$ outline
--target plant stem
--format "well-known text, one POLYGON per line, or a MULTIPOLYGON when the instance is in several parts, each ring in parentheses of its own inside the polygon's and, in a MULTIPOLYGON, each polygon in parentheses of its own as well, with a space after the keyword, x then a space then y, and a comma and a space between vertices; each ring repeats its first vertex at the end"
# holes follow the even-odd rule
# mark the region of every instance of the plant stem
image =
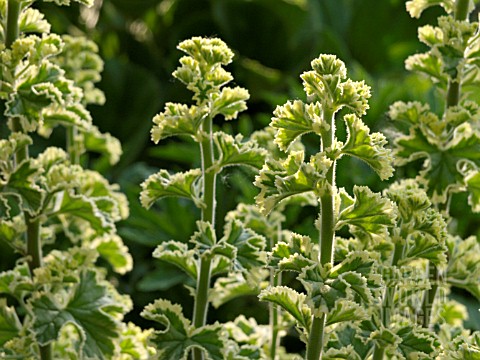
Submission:
MULTIPOLYGON (((38 218, 34 218, 26 211, 24 211, 24 217, 26 228, 26 249, 28 258, 28 265, 33 276, 33 270, 43 265, 42 247, 40 233, 40 222, 38 218)), ((21 9, 21 1, 17 0, 8 0, 7 7, 7 23, 5 31, 5 46, 10 49, 12 45, 19 36, 19 20, 21 9)), ((14 162, 16 166, 29 159, 28 145, 18 150, 15 156, 14 162)), ((53 358, 51 344, 43 346, 39 346, 40 358, 43 360, 50 360, 53 358)), ((22 126, 18 118, 12 118, 12 132, 23 132, 22 126)))
POLYGON ((71 165, 72 164, 79 164, 80 162, 80 153, 78 150, 76 143, 76 138, 78 135, 78 130, 76 126, 70 126, 68 127, 67 128, 66 135, 66 139, 67 151, 69 155, 71 165))
POLYGON ((6 48, 10 48, 13 43, 19 36, 19 19, 21 8, 21 4, 19 0, 9 0, 7 7, 7 27, 5 37, 5 44, 6 48))
MULTIPOLYGON (((396 290, 396 285, 392 284, 390 287, 388 283, 385 291, 383 300, 382 305, 382 322, 385 327, 388 328, 390 321, 391 314, 393 310, 394 304, 394 298, 396 290)), ((394 251, 392 259, 392 267, 396 266, 402 257, 405 250, 405 244, 399 241, 395 243, 394 251)), ((376 344, 374 348, 373 356, 372 360, 383 360, 385 353, 385 348, 376 344)), ((403 230, 400 238, 406 239, 407 234, 403 230)))
MULTIPOLYGON (((320 265, 323 266, 333 261, 334 238, 335 232, 334 204, 335 182, 335 169, 336 163, 334 162, 326 175, 326 178, 329 188, 325 189, 320 197, 320 205, 321 209, 320 220, 320 265)), ((308 341, 306 359, 309 360, 316 360, 320 359, 322 355, 326 316, 325 314, 320 317, 314 317, 312 323, 308 341)), ((333 145, 335 134, 335 121, 334 116, 335 112, 331 109, 324 105, 324 111, 323 115, 325 120, 329 122, 329 131, 322 131, 322 138, 321 151, 325 150, 333 145)))
MULTIPOLYGON (((205 135, 205 139, 200 144, 202 163, 203 187, 203 200, 205 205, 202 211, 201 217, 204 222, 210 222, 215 229, 215 213, 216 201, 215 197, 216 187, 216 177, 217 173, 211 169, 214 162, 212 123, 212 118, 208 117, 204 122, 202 128, 205 135)), ((193 319, 193 323, 196 328, 203 327, 206 323, 208 307, 208 295, 210 286, 211 274, 211 259, 202 258, 200 261, 200 268, 198 273, 196 293, 194 305, 193 319)), ((194 348, 193 355, 193 360, 203 360, 204 356, 202 351, 194 348)))
MULTIPOLYGON (((270 303, 269 308, 270 312, 269 316, 270 320, 271 335, 270 344, 270 359, 275 360, 276 356, 277 345, 278 339, 278 326, 280 314, 280 310, 276 304, 270 303)), ((281 285, 282 274, 279 272, 275 277, 275 273, 274 269, 270 269, 270 285, 273 287, 281 285)), ((282 232, 281 225, 279 225, 277 230, 277 234, 276 238, 273 236, 270 237, 270 250, 281 240, 281 234, 282 232)))

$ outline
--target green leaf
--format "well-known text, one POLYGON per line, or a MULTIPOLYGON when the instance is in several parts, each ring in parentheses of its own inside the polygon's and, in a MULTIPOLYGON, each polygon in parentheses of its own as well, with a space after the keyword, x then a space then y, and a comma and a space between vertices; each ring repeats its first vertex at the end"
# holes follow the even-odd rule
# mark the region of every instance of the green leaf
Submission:
POLYGON ((118 235, 113 234, 109 234, 105 236, 96 239, 92 242, 91 247, 97 249, 101 257, 103 257, 112 267, 114 271, 120 274, 124 274, 132 270, 133 264, 133 260, 130 254, 127 246, 125 246, 122 240, 118 235))
POLYGON ((291 152, 287 158, 282 161, 268 160, 256 178, 255 185, 260 188, 260 192, 256 197, 256 203, 264 214, 270 213, 272 209, 284 200, 292 196, 312 191, 321 194, 331 190, 327 183, 325 175, 332 165, 333 162, 320 153, 315 156, 312 156, 309 163, 304 163, 304 152, 291 152))
POLYGON ((472 236, 464 240, 460 238, 450 238, 448 242, 449 252, 449 261, 446 272, 447 278, 447 282, 452 285, 466 290, 472 294, 476 299, 480 300, 480 245, 476 237, 472 236))
POLYGON ((91 126, 88 130, 83 132, 84 140, 84 145, 86 150, 98 153, 102 155, 107 158, 110 165, 115 165, 119 161, 122 154, 122 148, 119 140, 111 135, 110 133, 101 133, 96 126, 91 126))
POLYGON ((49 23, 44 18, 44 14, 36 9, 28 8, 21 12, 19 22, 19 31, 22 33, 49 33, 51 27, 49 23))
POLYGON ((161 140, 171 136, 176 136, 187 135, 193 137, 195 140, 201 125, 207 114, 208 109, 204 107, 181 105, 183 104, 167 103, 163 112, 156 115, 153 119, 154 125, 151 131, 152 141, 157 143, 161 140))
POLYGON ((84 195, 76 195, 69 191, 64 191, 63 198, 59 208, 53 213, 50 216, 54 215, 62 217, 67 216, 79 219, 85 221, 99 234, 104 234, 115 228, 114 227, 113 219, 105 212, 100 209, 98 200, 105 200, 109 202, 112 200, 108 198, 102 199, 91 198, 84 195))
POLYGON ((469 162, 480 167, 480 136, 467 124, 463 124, 455 130, 455 134, 451 140, 444 144, 437 144, 427 137, 424 133, 417 128, 412 129, 409 136, 400 137, 396 142, 397 148, 395 156, 403 159, 403 164, 420 158, 426 158, 425 165, 425 169, 421 171, 420 175, 427 180, 428 190, 432 197, 432 202, 445 202, 449 192, 454 191, 459 191, 463 184, 465 179, 465 175, 462 171, 462 164, 469 162))
POLYGON ((171 240, 161 244, 155 249, 153 253, 153 257, 154 257, 172 264, 184 271, 193 279, 197 279, 197 271, 196 252, 188 248, 187 244, 171 240))
POLYGON ((218 93, 212 94, 213 101, 212 103, 211 116, 214 117, 219 114, 223 115, 225 118, 225 120, 231 120, 237 118, 239 112, 241 112, 247 109, 246 102, 250 96, 247 90, 243 88, 239 87, 232 88, 226 87, 218 93))
POLYGON ((400 337, 401 341, 398 345, 398 351, 407 359, 411 358, 426 359, 424 360, 435 358, 441 345, 434 333, 426 329, 417 328, 409 325, 396 330, 396 335, 400 337))
POLYGON ((234 54, 222 40, 217 38, 212 38, 192 37, 192 38, 181 42, 177 47, 180 50, 184 52, 200 63, 212 65, 220 64, 225 65, 229 64, 232 60, 234 54))
POLYGON ((367 251, 351 251, 341 263, 336 265, 331 269, 330 274, 330 278, 335 278, 345 273, 353 271, 362 275, 367 276, 373 272, 374 267, 376 264, 375 260, 373 259, 367 251))
POLYGON ((236 255, 234 259, 234 269, 246 272, 257 267, 264 266, 266 262, 264 250, 266 243, 266 241, 264 237, 255 233, 255 232, 248 228, 238 220, 233 220, 226 223, 224 230, 224 236, 220 239, 219 244, 224 242, 232 246, 236 249, 236 255))
POLYGON ((437 5, 441 6, 449 13, 453 12, 454 8, 454 0, 411 0, 406 2, 406 6, 407 10, 411 16, 415 18, 419 18, 424 10, 432 6, 437 6, 437 5))
POLYGON ((147 345, 147 339, 153 331, 152 329, 142 330, 141 328, 130 322, 129 322, 122 332, 121 336, 120 349, 120 353, 127 359, 147 359, 151 358, 154 354, 154 349, 147 345))
POLYGON ((223 360, 224 348, 224 342, 225 340, 221 324, 208 325, 195 329, 183 315, 181 306, 173 304, 166 300, 159 299, 145 308, 141 314, 144 318, 158 322, 165 327, 165 330, 154 330, 153 334, 150 338, 150 342, 156 346, 157 354, 160 358, 167 357, 173 359, 186 360, 190 352, 195 348, 202 350, 207 360, 223 360))
POLYGON ((332 348, 328 348, 322 356, 322 360, 339 360, 343 359, 350 360, 359 360, 363 359, 360 356, 351 345, 346 346, 340 349, 332 348))
POLYGON ((217 160, 214 165, 219 171, 223 168, 230 166, 242 165, 251 167, 255 169, 260 169, 263 165, 267 154, 266 150, 259 147, 256 142, 251 140, 249 141, 242 142, 243 137, 240 133, 235 137, 222 132, 215 132, 213 139, 219 155, 217 160))
POLYGON ((465 179, 467 187, 469 193, 468 202, 474 212, 480 212, 480 172, 472 171, 465 179))
POLYGON ((338 217, 336 228, 339 229, 346 225, 352 226, 359 229, 368 234, 375 234, 382 235, 386 234, 387 228, 394 225, 396 216, 395 209, 391 201, 377 193, 374 193, 367 187, 354 186, 353 190, 354 196, 353 202, 346 192, 341 192, 342 204, 346 203, 347 206, 342 209, 338 217))
POLYGON ((7 306, 6 298, 0 298, 0 347, 2 347, 6 342, 15 337, 18 336, 22 328, 22 326, 14 308, 7 306))
POLYGON ((273 113, 274 115, 270 124, 270 126, 276 129, 275 142, 281 150, 286 151, 290 148, 294 141, 301 136, 310 132, 315 132, 319 133, 321 129, 328 130, 329 126, 321 117, 319 114, 320 110, 318 106, 314 105, 305 105, 300 99, 292 102, 288 101, 284 106, 277 106, 273 113))
POLYGON ((23 299, 26 293, 31 293, 34 289, 33 283, 30 271, 28 266, 26 262, 20 262, 13 270, 5 271, 0 273, 0 294, 8 294, 19 300, 23 299))
POLYGON ((288 242, 280 242, 276 244, 269 255, 269 260, 268 265, 274 268, 278 271, 294 271, 300 273, 305 268, 314 265, 318 260, 319 256, 318 247, 315 247, 310 237, 292 233, 288 242))
POLYGON ((34 164, 33 160, 27 160, 18 165, 12 173, 10 173, 5 181, 0 180, 0 197, 5 199, 11 196, 15 197, 23 210, 28 212, 31 215, 35 215, 40 209, 44 201, 45 193, 35 182, 36 178, 40 171, 34 164))
POLYGON ((442 59, 438 56, 434 54, 430 53, 424 54, 416 54, 409 57, 405 60, 406 70, 413 71, 425 74, 441 84, 446 84, 448 79, 448 75, 444 71, 442 59))
POLYGON ((351 322, 355 321, 368 319, 369 316, 367 311, 360 305, 352 301, 339 299, 336 303, 334 308, 329 312, 326 321, 327 326, 337 323, 346 321, 351 322))
POLYGON ((258 295, 259 291, 268 285, 267 276, 268 278, 268 270, 260 267, 251 269, 248 273, 243 272, 229 272, 226 276, 217 278, 217 279, 209 296, 214 307, 218 307, 231 300, 239 296, 252 295, 258 295))
POLYGON ((119 323, 110 313, 109 309, 113 306, 117 306, 116 301, 109 292, 109 287, 107 287, 98 280, 95 271, 87 270, 81 273, 80 282, 74 287, 69 295, 63 293, 59 294, 60 298, 49 294, 41 294, 29 300, 29 307, 34 315, 32 328, 40 345, 45 345, 56 340, 62 327, 68 323, 73 324, 81 333, 83 356, 103 359, 113 355, 115 350, 114 339, 119 338, 119 323))
POLYGON ((435 238, 431 236, 427 236, 420 234, 414 234, 411 238, 406 247, 404 258, 398 263, 403 264, 413 260, 420 259, 425 259, 429 260, 434 264, 438 266, 446 264, 447 260, 446 254, 448 249, 443 242, 442 244, 442 239, 435 238))
POLYGON ((260 301, 267 301, 278 305, 292 316, 297 321, 298 325, 307 331, 309 330, 312 316, 310 308, 305 303, 306 299, 306 295, 297 292, 289 287, 283 286, 278 286, 274 287, 270 287, 260 292, 259 297, 260 301))
MULTIPOLYGON (((51 106, 59 105, 63 106, 66 100, 73 96, 77 96, 78 92, 71 81, 64 78, 62 70, 57 66, 45 61, 33 70, 26 73, 25 78, 20 78, 16 86, 15 91, 10 94, 9 99, 6 103, 6 115, 11 118, 16 118, 20 120, 22 127, 25 131, 35 131, 43 119, 43 111, 51 106)), ((39 47, 41 43, 35 45, 39 47)))
POLYGON ((362 160, 372 167, 382 180, 390 178, 393 174, 394 170, 392 166, 393 160, 390 149, 385 148, 387 141, 384 135, 380 133, 376 133, 370 134, 369 128, 356 116, 351 114, 344 117, 348 132, 347 141, 342 149, 342 153, 358 158, 362 160))
POLYGON ((154 202, 162 198, 170 196, 181 197, 193 200, 198 207, 202 202, 199 192, 199 180, 201 176, 201 169, 193 169, 186 172, 170 175, 167 170, 161 170, 157 173, 152 175, 140 185, 143 187, 140 195, 140 200, 143 206, 148 209, 152 206, 154 202))

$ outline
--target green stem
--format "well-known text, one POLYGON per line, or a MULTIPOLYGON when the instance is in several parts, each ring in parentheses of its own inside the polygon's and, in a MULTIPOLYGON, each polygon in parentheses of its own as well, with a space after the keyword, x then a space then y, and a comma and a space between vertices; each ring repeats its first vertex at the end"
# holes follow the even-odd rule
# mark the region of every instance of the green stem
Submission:
MULTIPOLYGON (((30 270, 33 276, 33 270, 43 265, 43 259, 40 232, 40 222, 38 218, 34 218, 25 210, 24 217, 26 228, 26 241, 27 247, 28 263, 30 270)), ((5 46, 10 49, 12 45, 19 36, 19 19, 21 11, 21 0, 8 0, 7 9, 7 22, 5 32, 5 46)), ((16 166, 29 159, 28 145, 18 150, 15 156, 14 162, 16 166)), ((53 360, 51 344, 43 346, 39 346, 40 360, 53 360)), ((12 132, 23 132, 22 126, 18 118, 12 118, 12 132)))
POLYGON ((439 273, 437 267, 433 263, 429 262, 428 264, 427 273, 429 274, 429 278, 432 283, 430 289, 426 291, 424 297, 422 305, 423 315, 423 325, 425 328, 429 328, 430 324, 433 304, 437 293, 438 287, 438 281, 439 273))
POLYGON ((7 7, 7 27, 5 37, 5 44, 6 48, 10 48, 13 43, 19 36, 19 18, 21 10, 21 0, 9 0, 7 7))
MULTIPOLYGON (((461 89, 461 85, 458 79, 449 78, 448 83, 446 98, 446 108, 458 105, 460 99, 461 89)), ((457 0, 454 12, 454 19, 459 21, 463 21, 467 20, 469 11, 470 0, 457 0)))
MULTIPOLYGON (((384 295, 382 305, 382 322, 386 329, 390 323, 390 318, 393 311, 394 305, 394 298, 396 290, 395 283, 390 287, 388 283, 384 295)), ((405 250, 405 244, 399 241, 400 242, 396 242, 392 259, 392 267, 396 266, 402 257, 405 250)), ((372 360, 383 360, 385 353, 385 348, 376 344, 374 348, 373 356, 372 360)), ((402 230, 401 238, 405 239, 407 235, 402 230)))
MULTIPOLYGON (((324 266, 329 263, 333 263, 333 256, 335 229, 334 206, 335 172, 335 161, 325 176, 329 187, 323 193, 320 197, 320 205, 321 209, 320 216, 320 264, 324 266)), ((306 359, 309 360, 317 360, 321 358, 323 349, 323 345, 326 316, 325 314, 320 317, 314 317, 313 319, 308 341, 306 359)), ((335 134, 335 121, 334 116, 335 112, 324 105, 324 118, 329 124, 329 130, 322 132, 322 137, 321 152, 333 145, 335 134)))
POLYGON ((71 164, 80 164, 80 153, 76 143, 76 138, 78 135, 78 130, 76 126, 71 126, 67 127, 66 135, 66 139, 67 151, 68 152, 71 164))
MULTIPOLYGON (((201 216, 203 221, 211 223, 215 228, 215 215, 216 201, 215 197, 216 187, 216 172, 211 169, 214 162, 212 123, 212 118, 208 117, 205 121, 202 128, 206 138, 200 143, 202 162, 203 188, 203 197, 204 205, 201 216)), ((211 260, 202 258, 200 262, 200 267, 197 280, 197 284, 193 315, 193 323, 196 328, 203 327, 206 323, 208 308, 208 294, 210 286, 211 276, 211 260)), ((203 360, 204 356, 201 350, 195 349, 193 352, 193 360, 203 360)))
MULTIPOLYGON (((278 337, 279 331, 278 326, 281 312, 277 305, 270 303, 269 306, 270 313, 269 313, 271 333, 270 346, 270 359, 275 360, 276 356, 276 352, 278 344, 278 337)), ((274 269, 270 269, 270 285, 273 287, 281 285, 282 281, 281 278, 283 274, 279 273, 275 277, 275 273, 274 269)), ((281 226, 278 226, 276 239, 273 235, 270 238, 270 250, 281 240, 281 226)))

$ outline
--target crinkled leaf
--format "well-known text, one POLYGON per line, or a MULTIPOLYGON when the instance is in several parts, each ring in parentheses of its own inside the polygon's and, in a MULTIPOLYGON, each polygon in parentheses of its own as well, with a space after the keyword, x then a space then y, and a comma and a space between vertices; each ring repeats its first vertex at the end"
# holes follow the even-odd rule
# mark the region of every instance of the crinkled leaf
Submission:
POLYGON ((142 190, 140 196, 141 203, 147 209, 151 207, 155 201, 168 196, 182 197, 193 200, 196 205, 201 204, 200 194, 199 193, 198 182, 201 176, 201 169, 193 169, 186 172, 178 173, 172 175, 166 170, 161 170, 157 173, 152 175, 142 183, 142 190))
POLYGON ((242 142, 243 137, 240 133, 235 137, 222 132, 216 132, 214 135, 214 141, 219 155, 218 160, 215 165, 219 170, 225 167, 239 165, 248 166, 259 170, 263 165, 267 154, 266 150, 259 147, 256 142, 251 140, 249 141, 242 142))
POLYGON ((406 69, 412 71, 419 72, 427 75, 435 79, 438 83, 445 84, 447 81, 448 77, 443 70, 443 63, 441 58, 431 53, 427 53, 425 54, 416 54, 409 57, 405 60, 406 69))
POLYGON ((132 358, 133 359, 145 360, 151 358, 154 354, 154 348, 147 346, 147 340, 153 330, 152 329, 142 330, 141 328, 130 322, 123 330, 121 335, 120 348, 120 353, 128 359, 132 358))
POLYGON ((421 171, 421 176, 427 180, 429 193, 433 193, 432 201, 439 201, 444 202, 450 189, 455 190, 459 188, 464 182, 464 175, 461 170, 461 166, 465 161, 469 161, 477 166, 480 166, 480 138, 477 133, 473 131, 468 124, 464 125, 456 129, 455 134, 452 140, 445 144, 434 144, 417 128, 411 130, 410 135, 399 138, 396 142, 398 148, 395 155, 403 159, 405 163, 421 158, 426 158, 425 165, 425 169, 421 171))
POLYGON ((21 12, 19 22, 19 29, 20 33, 50 33, 50 24, 44 19, 44 15, 36 9, 28 8, 21 12))
POLYGON ((172 264, 178 267, 182 270, 186 272, 191 278, 196 279, 197 277, 197 273, 196 252, 188 248, 187 244, 171 240, 163 243, 158 246, 154 251, 152 256, 154 257, 172 264))
POLYGON ((132 270, 133 264, 133 260, 127 248, 120 237, 114 234, 110 235, 110 234, 100 238, 98 238, 92 242, 92 247, 97 249, 101 257, 105 259, 112 267, 114 271, 120 274, 124 274, 132 270))
POLYGON ((237 249, 233 246, 225 241, 218 241, 212 224, 208 222, 201 221, 197 221, 197 227, 198 229, 191 238, 189 242, 194 243, 196 252, 203 258, 208 258, 212 259, 216 255, 220 255, 226 258, 230 261, 235 259, 237 249))
POLYGON ((375 265, 375 260, 371 257, 367 251, 351 251, 341 263, 336 265, 331 269, 330 274, 330 278, 335 278, 342 274, 352 271, 356 272, 362 275, 366 276, 372 273, 375 265))
MULTIPOLYGON (((352 359, 366 359, 370 349, 374 345, 370 342, 366 342, 365 335, 360 328, 352 326, 354 324, 347 322, 337 325, 328 340, 327 347, 329 349, 334 349, 342 351, 348 350, 352 359)), ((369 328, 368 335, 371 331, 369 328)))
POLYGON ((115 348, 114 341, 119 335, 119 322, 107 311, 115 304, 115 300, 109 292, 109 288, 99 282, 94 271, 88 270, 82 272, 79 283, 73 288, 72 293, 61 301, 49 294, 42 294, 32 299, 29 304, 34 316, 32 328, 40 345, 45 345, 56 340, 62 327, 68 323, 73 324, 81 333, 83 356, 102 359, 113 355, 115 348))
POLYGON ((267 242, 263 236, 257 234, 250 229, 245 227, 239 220, 231 220, 225 226, 224 235, 219 242, 220 244, 224 242, 232 246, 236 249, 236 255, 234 259, 234 267, 236 270, 247 271, 251 269, 265 265, 265 256, 264 249, 267 242))
POLYGON ((160 358, 167 357, 173 359, 186 360, 189 354, 194 348, 201 349, 209 360, 223 360, 224 344, 224 337, 221 324, 208 325, 195 329, 184 316, 180 305, 173 304, 166 300, 159 299, 145 308, 141 314, 144 318, 158 322, 166 328, 163 330, 155 330, 150 338, 150 342, 156 346, 157 354, 160 358))
POLYGON ((435 334, 426 329, 421 329, 410 326, 404 326, 396 331, 396 335, 400 337, 401 341, 398 345, 398 350, 405 358, 432 359, 438 354, 438 350, 440 347, 440 343, 435 334))
POLYGON ((53 105, 58 105, 63 106, 65 99, 72 95, 76 91, 71 82, 64 78, 62 70, 57 66, 47 62, 44 62, 34 70, 30 71, 25 79, 19 83, 14 92, 10 94, 10 98, 6 103, 6 115, 11 118, 16 118, 20 119, 22 126, 25 131, 34 131, 43 119, 43 110, 53 105))
POLYGON ((297 292, 289 287, 281 286, 274 287, 270 287, 262 291, 259 295, 259 299, 262 301, 267 301, 278 305, 291 315, 297 321, 298 325, 308 331, 310 327, 311 319, 311 312, 309 307, 305 303, 306 299, 306 295, 297 292))
MULTIPOLYGON (((97 233, 102 234, 108 232, 114 228, 113 219, 105 212, 98 207, 102 205, 100 201, 104 199, 99 199, 100 203, 94 198, 87 197, 87 196, 74 194, 69 191, 64 191, 63 198, 60 207, 51 215, 64 216, 69 216, 80 219, 89 223, 89 224, 97 233)), ((112 199, 105 198, 107 204, 112 199)))
POLYGON ((198 133, 200 127, 207 114, 207 110, 205 107, 191 106, 173 103, 167 103, 163 112, 156 115, 153 119, 154 125, 151 131, 152 140, 156 143, 165 138, 172 136, 189 135, 195 139, 198 133))
POLYGON ((434 264, 438 266, 446 263, 447 261, 446 255, 447 251, 447 247, 442 242, 438 242, 442 239, 437 239, 431 236, 427 236, 420 234, 415 234, 408 243, 406 249, 404 257, 400 263, 402 264, 412 260, 421 259, 425 259, 429 260, 434 264))
POLYGON ((122 154, 122 150, 121 146, 120 141, 109 133, 101 133, 96 126, 91 126, 88 130, 83 132, 84 141, 84 145, 86 150, 98 153, 102 155, 107 158, 110 165, 116 164, 119 160, 122 154))
POLYGON ((292 102, 290 101, 282 106, 277 106, 273 113, 274 115, 270 124, 271 127, 277 129, 275 136, 275 142, 282 151, 287 151, 295 140, 299 137, 303 135, 316 130, 319 131, 321 127, 330 127, 325 122, 320 120, 320 116, 316 115, 318 119, 315 125, 312 116, 309 112, 311 105, 305 105, 300 99, 292 102))
POLYGON ((432 6, 438 5, 443 7, 449 14, 454 10, 454 0, 411 0, 406 2, 406 7, 411 16, 415 18, 419 18, 424 10, 432 6))
POLYGON ((239 87, 232 88, 228 87, 224 87, 219 93, 213 94, 212 113, 212 117, 220 114, 224 116, 226 120, 231 120, 236 118, 239 112, 241 112, 247 109, 246 102, 250 97, 249 93, 246 89, 239 87))
POLYGON ((214 38, 192 37, 192 38, 181 42, 177 47, 180 50, 184 52, 199 62, 211 65, 221 64, 226 65, 230 63, 234 55, 232 51, 228 47, 222 39, 214 38))
POLYGON ((366 310, 360 305, 352 301, 339 299, 332 310, 328 314, 326 321, 326 325, 330 325, 341 322, 348 321, 354 321, 367 319, 369 316, 366 310))
POLYGON ((33 283, 28 265, 25 263, 19 263, 13 270, 5 271, 0 273, 0 293, 7 294, 11 295, 17 299, 22 299, 25 294, 32 292, 34 288, 33 283))
POLYGON ((22 326, 14 308, 7 306, 6 298, 0 298, 0 348, 9 340, 17 336, 21 330, 22 326))
POLYGON ((374 282, 369 282, 368 279, 359 273, 352 271, 345 272, 333 279, 330 278, 328 272, 324 269, 318 266, 308 268, 304 269, 299 278, 306 290, 308 295, 309 303, 316 316, 320 316, 320 314, 327 313, 333 309, 339 298, 354 301, 360 304, 366 303, 368 304, 373 301, 374 295, 370 287, 373 285, 373 290, 376 290, 377 286, 374 282))
POLYGON ((304 268, 315 264, 318 260, 318 251, 312 241, 308 236, 303 236, 298 234, 292 233, 288 242, 280 242, 276 244, 269 255, 269 266, 273 267, 278 271, 294 271, 300 273, 304 268))
POLYGON ((391 201, 377 193, 373 193, 368 187, 354 186, 353 190, 354 196, 354 202, 344 190, 340 194, 342 198, 342 203, 346 203, 347 206, 342 209, 338 217, 338 221, 336 226, 338 230, 345 225, 349 225, 359 229, 368 234, 376 234, 380 235, 385 234, 387 228, 393 226, 395 222, 395 210, 391 201))
POLYGON ((362 358, 355 350, 351 345, 346 346, 340 349, 332 348, 328 348, 322 356, 322 360, 339 360, 343 359, 350 360, 361 360, 362 358))
MULTIPOLYGON (((69 106, 51 108, 44 111, 43 116, 43 120, 44 126, 49 128, 50 130, 58 125, 62 125, 67 127, 74 126, 81 130, 85 131, 89 130, 92 126, 92 119, 90 114, 85 107, 80 104, 69 105, 69 106)), ((49 131, 43 128, 44 135, 49 135, 49 131)))
POLYGON ((475 297, 480 300, 480 245, 476 237, 472 236, 464 240, 457 238, 452 239, 448 242, 449 252, 449 262, 446 272, 448 284, 467 290, 475 297))
POLYGON ((260 192, 256 198, 256 203, 264 214, 270 213, 272 209, 284 200, 292 196, 301 194, 312 191, 320 193, 326 192, 331 190, 328 186, 326 181, 325 174, 333 163, 322 154, 318 154, 311 157, 310 163, 304 163, 304 152, 293 152, 283 161, 268 160, 256 178, 255 185, 260 188, 260 192))
POLYGON ((11 172, 5 182, 0 179, 0 197, 5 198, 10 196, 14 196, 23 210, 26 211, 32 215, 36 214, 39 210, 43 203, 45 193, 39 186, 34 183, 36 175, 39 173, 39 169, 34 164, 31 160, 23 161, 12 173, 11 172))
POLYGON ((384 135, 380 133, 376 133, 370 134, 369 128, 356 116, 351 114, 344 117, 348 132, 347 141, 342 149, 342 153, 359 158, 372 167, 382 180, 387 179, 392 176, 394 170, 392 166, 393 160, 391 153, 391 150, 386 148, 387 141, 384 135))
POLYGON ((6 220, 2 219, 0 222, 0 240, 21 251, 26 251, 26 246, 24 236, 27 230, 23 217, 20 215, 15 217, 11 220, 6 220))
POLYGON ((258 289, 252 286, 245 278, 242 273, 233 272, 229 274, 228 273, 228 277, 222 277, 217 279, 211 292, 210 293, 209 298, 213 306, 217 308, 231 300, 241 296, 252 295, 258 295, 258 289))

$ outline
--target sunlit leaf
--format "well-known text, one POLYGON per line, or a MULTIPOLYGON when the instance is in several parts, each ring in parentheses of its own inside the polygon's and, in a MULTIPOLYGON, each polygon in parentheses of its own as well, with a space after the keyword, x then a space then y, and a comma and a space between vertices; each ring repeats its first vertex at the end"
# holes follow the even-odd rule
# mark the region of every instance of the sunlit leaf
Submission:
POLYGON ((354 115, 346 115, 344 119, 347 126, 348 134, 347 141, 342 149, 342 153, 356 157, 362 160, 372 167, 372 168, 379 176, 383 180, 387 179, 392 176, 394 170, 392 166, 393 160, 391 153, 391 150, 386 148, 387 141, 384 135, 380 133, 375 133, 371 134, 369 129, 359 118, 354 115))
POLYGON ((150 338, 151 343, 154 344, 157 350, 157 355, 173 359, 186 360, 190 352, 195 348, 202 350, 208 360, 223 360, 224 346, 224 336, 221 324, 208 325, 195 329, 183 315, 181 306, 173 304, 166 300, 159 299, 145 308, 141 314, 145 318, 160 323, 164 328, 164 330, 155 330, 150 338))

